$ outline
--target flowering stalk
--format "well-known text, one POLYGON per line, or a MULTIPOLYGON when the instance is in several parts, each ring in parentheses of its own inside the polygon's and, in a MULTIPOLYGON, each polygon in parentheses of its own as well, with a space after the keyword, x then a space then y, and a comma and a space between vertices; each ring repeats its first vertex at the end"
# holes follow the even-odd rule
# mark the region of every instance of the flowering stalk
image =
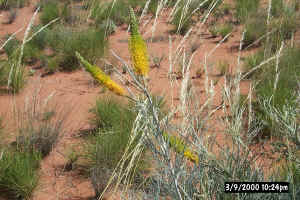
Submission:
POLYGON ((149 71, 149 62, 146 44, 142 37, 141 36, 138 30, 138 24, 133 10, 130 6, 130 32, 129 45, 129 49, 131 56, 131 60, 132 60, 135 71, 138 75, 147 76, 149 71))
POLYGON ((94 65, 92 65, 87 61, 77 52, 76 51, 76 55, 79 60, 83 65, 86 70, 91 74, 93 78, 97 80, 99 83, 103 85, 111 91, 116 94, 122 96, 124 96, 126 92, 125 91, 122 87, 115 82, 108 76, 98 67, 94 65))
POLYGON ((167 132, 166 134, 164 131, 163 136, 166 141, 169 141, 169 145, 173 148, 174 148, 177 153, 183 153, 184 156, 193 162, 197 164, 199 161, 199 159, 197 155, 189 149, 185 145, 183 140, 175 136, 170 136, 167 132))

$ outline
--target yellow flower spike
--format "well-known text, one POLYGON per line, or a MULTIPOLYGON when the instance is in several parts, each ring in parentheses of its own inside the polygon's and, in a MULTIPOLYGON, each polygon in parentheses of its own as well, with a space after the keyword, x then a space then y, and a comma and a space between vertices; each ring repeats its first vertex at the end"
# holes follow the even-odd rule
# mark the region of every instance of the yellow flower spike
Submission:
POLYGON ((116 94, 122 96, 124 96, 126 92, 125 91, 122 87, 115 82, 108 76, 98 67, 94 65, 92 65, 88 62, 77 52, 76 51, 76 55, 79 60, 83 65, 86 70, 91 74, 93 78, 97 80, 99 83, 103 85, 111 91, 116 94))
POLYGON ((194 153, 193 154, 190 150, 186 150, 184 153, 184 156, 188 158, 195 163, 198 164, 199 160, 198 156, 194 153))
POLYGON ((197 164, 199 161, 199 159, 197 155, 187 148, 182 139, 178 138, 175 136, 170 136, 168 133, 164 132, 163 133, 163 138, 168 141, 169 141, 169 145, 178 153, 183 153, 184 156, 193 162, 197 164))
POLYGON ((131 35, 129 39, 129 49, 131 56, 131 58, 133 65, 135 71, 138 75, 147 76, 149 71, 149 62, 146 44, 145 42, 141 36, 138 30, 138 24, 133 10, 130 6, 130 35, 131 35))

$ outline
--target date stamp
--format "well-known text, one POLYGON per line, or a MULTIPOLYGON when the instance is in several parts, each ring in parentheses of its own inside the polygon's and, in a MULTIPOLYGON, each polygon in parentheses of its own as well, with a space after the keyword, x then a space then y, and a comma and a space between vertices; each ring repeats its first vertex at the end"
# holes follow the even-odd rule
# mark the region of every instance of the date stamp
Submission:
POLYGON ((288 193, 289 191, 289 183, 287 182, 225 182, 224 187, 224 192, 227 193, 288 193))

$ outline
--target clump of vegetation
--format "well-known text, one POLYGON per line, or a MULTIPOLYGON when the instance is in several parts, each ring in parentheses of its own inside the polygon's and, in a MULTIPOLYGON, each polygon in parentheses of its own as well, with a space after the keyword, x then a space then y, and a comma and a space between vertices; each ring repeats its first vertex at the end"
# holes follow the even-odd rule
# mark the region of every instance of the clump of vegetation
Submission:
POLYGON ((24 151, 17 149, 14 151, 10 151, 2 149, 1 153, 0 166, 0 187, 1 195, 5 195, 7 197, 11 199, 28 199, 31 195, 38 182, 38 175, 39 163, 41 159, 40 153, 36 151, 30 152, 24 151))
MULTIPOLYGON (((98 60, 97 59, 104 55, 107 46, 107 42, 104 30, 86 29, 88 30, 77 31, 70 28, 60 27, 56 27, 53 31, 49 32, 48 37, 48 43, 51 48, 55 53, 55 57, 52 64, 56 63, 58 64, 57 68, 67 71, 71 71, 79 68, 79 62, 75 54, 76 51, 86 58, 89 62, 94 63, 98 60)), ((52 68, 55 66, 49 66, 52 68)))
POLYGON ((247 21, 249 18, 254 17, 257 12, 259 8, 260 0, 254 0, 250 1, 246 0, 235 0, 234 4, 235 6, 235 16, 237 20, 239 23, 243 23, 247 21))
POLYGON ((40 20, 43 25, 45 25, 49 23, 51 21, 59 17, 60 15, 59 7, 58 6, 58 2, 56 1, 47 1, 44 5, 43 3, 42 12, 40 16, 40 20))
POLYGON ((184 6, 182 5, 177 11, 173 17, 171 23, 176 26, 175 27, 173 31, 173 32, 178 33, 182 35, 183 35, 191 28, 192 22, 192 16, 190 14, 191 10, 190 10, 185 13, 184 12, 184 6))
POLYGON ((133 0, 125 1, 121 0, 123 1, 118 1, 107 3, 98 3, 94 5, 92 11, 91 18, 95 20, 96 25, 101 25, 103 21, 107 20, 111 20, 114 24, 118 26, 124 24, 128 24, 129 22, 128 10, 130 6, 131 7, 135 8, 140 7, 145 3, 145 1, 141 1, 133 0))
MULTIPOLYGON (((250 18, 246 21, 245 26, 246 31, 244 37, 243 43, 243 47, 247 47, 247 46, 251 45, 259 39, 265 34, 267 33, 267 27, 266 18, 264 14, 256 14, 256 17, 250 18)), ((261 41, 259 41, 258 40, 257 45, 261 44, 261 41)))
MULTIPOLYGON (((97 197, 102 193, 105 188, 111 174, 113 170, 121 159, 131 138, 131 132, 136 115, 130 106, 121 104, 116 99, 110 98, 99 99, 96 103, 96 106, 91 110, 94 115, 91 122, 96 127, 94 132, 89 138, 87 147, 88 151, 86 155, 90 162, 91 176, 92 181, 97 197)), ((145 168, 144 158, 140 158, 142 159, 134 164, 138 166, 136 170, 136 176, 142 172, 145 168)), ((131 149, 135 147, 136 143, 131 144, 131 149)))
POLYGON ((29 0, 0 0, 0 11, 1 9, 4 10, 8 10, 12 8, 21 8, 29 4, 29 0))
MULTIPOLYGON (((272 62, 259 72, 256 77, 259 82, 255 88, 256 94, 259 99, 269 99, 271 105, 275 108, 280 112, 282 112, 286 106, 296 107, 296 98, 295 93, 298 87, 298 78, 297 78, 300 74, 299 66, 300 62, 299 56, 300 54, 300 50, 297 48, 290 48, 285 51, 279 62, 277 67, 276 62, 272 62)), ((277 125, 278 125, 270 115, 269 110, 265 107, 266 105, 258 102, 255 106, 255 114, 258 119, 263 122, 263 131, 265 135, 270 135, 280 137, 280 134, 277 125)))

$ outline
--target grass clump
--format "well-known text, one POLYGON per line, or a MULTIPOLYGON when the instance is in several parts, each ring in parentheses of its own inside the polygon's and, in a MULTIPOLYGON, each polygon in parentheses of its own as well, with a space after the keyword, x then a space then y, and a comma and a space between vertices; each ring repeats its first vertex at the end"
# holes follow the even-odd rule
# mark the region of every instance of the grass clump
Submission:
MULTIPOLYGON (((255 88, 256 94, 259 99, 268 99, 271 105, 279 111, 277 112, 282 112, 287 105, 296 109, 296 97, 295 93, 298 87, 298 78, 300 74, 300 58, 299 60, 300 52, 300 48, 288 48, 283 54, 277 67, 276 66, 276 62, 271 63, 264 68, 256 78, 259 82, 255 88)), ((264 126, 263 130, 264 134, 268 135, 272 135, 277 137, 281 137, 281 134, 278 130, 277 124, 274 118, 270 114, 269 110, 267 108, 265 103, 260 102, 255 105, 255 114, 258 119, 262 122, 264 126)))
POLYGON ((29 0, 0 0, 0 10, 8 10, 12 8, 21 8, 29 4, 29 0))
POLYGON ((47 2, 43 4, 41 16, 40 14, 40 20, 43 25, 45 25, 49 23, 51 21, 59 17, 60 15, 59 7, 58 6, 58 2, 56 1, 47 1, 47 2))
POLYGON ((35 151, 31 152, 21 151, 10 151, 2 149, 2 153, 0 161, 0 193, 11 199, 29 199, 34 189, 37 185, 38 181, 38 175, 39 163, 41 159, 40 153, 35 151))
POLYGON ((91 17, 95 20, 96 25, 101 25, 103 21, 107 20, 111 20, 115 25, 119 26, 123 24, 129 24, 129 18, 128 11, 129 7, 137 8, 138 7, 142 7, 145 1, 130 0, 126 1, 124 0, 120 0, 118 1, 107 3, 101 3, 103 4, 97 3, 97 4, 93 6, 92 11, 91 17))
POLYGON ((257 13, 259 7, 260 1, 261 0, 250 0, 252 1, 246 0, 235 0, 234 4, 235 6, 235 16, 238 23, 242 23, 246 22, 246 21, 257 13))
POLYGON ((56 61, 59 66, 56 67, 64 71, 71 71, 80 68, 79 62, 75 54, 76 51, 80 53, 87 61, 91 63, 95 63, 99 57, 104 56, 107 45, 108 44, 103 30, 90 29, 78 31, 70 28, 61 27, 57 27, 49 33, 48 39, 48 43, 52 50, 53 50, 56 57, 56 61))
MULTIPOLYGON (((96 105, 91 111, 94 116, 92 119, 91 123, 96 127, 93 135, 88 139, 88 150, 87 157, 91 164, 90 169, 92 181, 97 197, 102 193, 107 183, 111 173, 121 159, 130 140, 132 127, 136 117, 135 113, 129 105, 124 105, 120 103, 115 99, 109 97, 97 100, 96 105)), ((141 174, 144 164, 141 160, 134 163, 138 165, 136 176, 141 174)), ((131 148, 135 148, 136 143, 131 144, 131 148)))

